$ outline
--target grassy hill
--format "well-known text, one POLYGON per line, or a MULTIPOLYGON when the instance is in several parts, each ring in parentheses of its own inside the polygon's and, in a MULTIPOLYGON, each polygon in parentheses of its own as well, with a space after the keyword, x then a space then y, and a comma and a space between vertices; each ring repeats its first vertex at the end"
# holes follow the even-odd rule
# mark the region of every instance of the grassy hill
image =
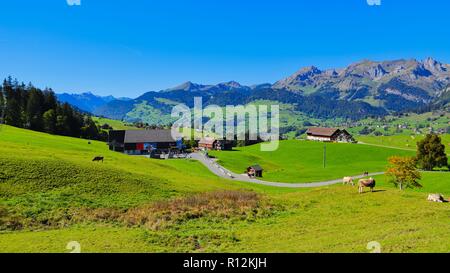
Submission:
MULTIPOLYGON (((450 173, 424 173, 423 189, 401 192, 380 180, 379 192, 358 195, 355 187, 339 185, 317 189, 289 189, 266 187, 222 180, 212 175, 199 163, 187 160, 160 161, 139 157, 131 157, 109 151, 104 143, 49 135, 5 126, 0 128, 0 252, 70 252, 65 248, 69 241, 79 241, 82 252, 266 252, 369 252, 366 248, 368 241, 380 241, 383 252, 449 252, 450 205, 426 202, 427 193, 437 191, 450 195, 450 173), (105 155, 105 163, 92 163, 92 158, 98 155, 105 155)), ((383 149, 368 147, 381 150, 380 154, 388 153, 383 149)), ((292 147, 282 145, 283 150, 292 147)))
MULTIPOLYGON (((450 194, 450 172, 422 172, 422 179, 420 183, 422 187, 420 188, 409 189, 410 192, 423 193, 440 193, 449 196, 450 194)), ((387 188, 393 187, 388 178, 383 175, 375 176, 378 186, 382 187, 387 188)))
POLYGON ((129 126, 125 124, 122 121, 110 119, 99 117, 92 117, 93 121, 100 125, 100 126, 106 124, 110 125, 114 130, 135 130, 139 128, 137 128, 133 126, 129 126))
POLYGON ((93 141, 89 145, 87 140, 48 135, 7 126, 3 126, 0 132, 0 182, 0 192, 1 204, 14 209, 18 214, 19 218, 23 216, 36 222, 57 221, 66 217, 67 210, 73 207, 80 208, 97 208, 104 207, 127 208, 162 199, 218 189, 233 188, 204 170, 203 166, 193 161, 155 161, 144 158, 127 156, 109 151, 105 143, 93 141), (105 156, 105 163, 95 163, 90 160, 94 157, 99 155, 105 156))
MULTIPOLYGON (((426 137, 423 135, 396 135, 394 136, 381 136, 377 137, 373 136, 358 136, 358 141, 369 144, 393 147, 405 149, 416 150, 417 146, 416 145, 417 143, 426 137)), ((446 149, 450 151, 450 134, 440 135, 443 144, 446 145, 446 149)))
POLYGON ((445 131, 449 126, 448 122, 450 118, 450 114, 443 110, 442 111, 432 112, 428 112, 420 114, 408 113, 400 117, 394 116, 387 116, 382 119, 369 118, 358 121, 359 125, 349 129, 350 132, 355 134, 359 132, 363 127, 367 126, 374 129, 374 132, 378 132, 384 135, 409 135, 424 134, 428 133, 431 129, 436 132, 441 130, 445 131))
POLYGON ((360 175, 366 171, 373 172, 377 172, 384 171, 386 163, 388 157, 394 155, 409 155, 413 156, 415 152, 379 147, 374 147, 366 145, 346 144, 338 144, 332 143, 326 144, 327 155, 326 168, 323 167, 324 143, 296 140, 280 141, 280 147, 277 151, 271 152, 260 152, 260 145, 249 146, 241 148, 238 148, 234 151, 214 151, 209 154, 219 159, 219 163, 237 173, 243 173, 249 165, 260 164, 264 169, 264 180, 283 182, 314 182, 334 179, 345 176, 360 175))

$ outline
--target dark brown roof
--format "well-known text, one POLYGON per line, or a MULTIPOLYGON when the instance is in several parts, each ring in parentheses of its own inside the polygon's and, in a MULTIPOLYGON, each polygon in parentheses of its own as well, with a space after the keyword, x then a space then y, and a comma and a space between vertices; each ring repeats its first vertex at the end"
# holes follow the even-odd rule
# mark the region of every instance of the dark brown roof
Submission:
POLYGON ((177 140, 172 137, 172 133, 171 130, 126 130, 125 133, 124 143, 149 143, 156 142, 161 143, 176 142, 177 140))
POLYGON ((312 127, 307 130, 307 134, 309 135, 320 136, 325 136, 330 137, 334 135, 335 133, 339 131, 339 129, 335 128, 328 128, 312 127))
POLYGON ((263 168, 259 165, 255 165, 251 166, 248 168, 252 168, 256 171, 263 171, 263 168))

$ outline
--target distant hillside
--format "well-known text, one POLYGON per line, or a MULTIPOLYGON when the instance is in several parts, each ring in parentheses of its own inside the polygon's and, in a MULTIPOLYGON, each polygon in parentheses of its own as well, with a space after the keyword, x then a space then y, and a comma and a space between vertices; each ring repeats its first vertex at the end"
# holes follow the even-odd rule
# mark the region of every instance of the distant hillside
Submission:
POLYGON ((444 108, 448 110, 446 111, 450 111, 450 86, 448 86, 444 92, 436 99, 435 104, 436 106, 437 104, 437 108, 444 108))
POLYGON ((298 113, 307 115, 312 118, 331 119, 338 118, 356 120, 369 117, 375 117, 407 111, 420 111, 420 109, 439 109, 448 105, 450 78, 450 65, 429 58, 423 61, 413 60, 400 60, 376 62, 367 60, 350 65, 346 68, 322 70, 314 66, 303 68, 292 75, 273 84, 264 84, 249 86, 245 86, 233 81, 212 85, 205 85, 187 82, 175 87, 164 90, 148 92, 133 100, 114 99, 110 97, 102 98, 90 94, 73 98, 74 102, 70 102, 81 109, 90 111, 97 115, 123 120, 130 122, 141 121, 153 124, 166 124, 171 122, 169 115, 173 105, 182 103, 192 107, 195 97, 202 97, 205 105, 215 104, 220 106, 252 103, 257 100, 267 100, 292 105, 293 110, 298 113))
POLYGON ((130 101, 121 101, 115 100, 97 109, 94 114, 116 119, 120 119, 129 122, 140 121, 157 124, 165 124, 170 123, 170 113, 173 105, 183 103, 190 107, 193 107, 195 97, 202 97, 204 105, 217 105, 221 106, 246 104, 261 100, 269 100, 286 104, 291 104, 297 112, 306 113, 314 117, 321 118, 332 118, 336 117, 341 118, 359 119, 369 116, 382 116, 388 113, 382 108, 373 106, 365 102, 357 101, 336 100, 325 96, 321 94, 306 96, 283 89, 274 89, 265 85, 253 87, 227 87, 223 89, 224 84, 220 84, 212 86, 201 86, 188 83, 191 86, 198 86, 193 88, 185 88, 187 84, 180 85, 180 88, 174 88, 158 92, 152 91, 146 93, 134 100, 130 101))
POLYGON ((115 100, 124 101, 131 100, 127 98, 120 98, 118 99, 112 96, 103 96, 105 97, 95 95, 90 92, 79 94, 67 94, 69 93, 57 94, 58 100, 62 102, 66 102, 76 107, 81 110, 92 113, 98 109, 98 108, 103 106, 110 102, 115 100))

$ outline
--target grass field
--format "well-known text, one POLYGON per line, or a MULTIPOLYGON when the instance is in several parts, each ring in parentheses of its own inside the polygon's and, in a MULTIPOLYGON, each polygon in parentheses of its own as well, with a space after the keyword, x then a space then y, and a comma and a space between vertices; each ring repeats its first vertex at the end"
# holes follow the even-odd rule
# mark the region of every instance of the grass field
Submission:
MULTIPOLYGON (((70 252, 65 248, 69 241, 79 241, 82 252, 344 252, 370 252, 366 248, 368 241, 379 241, 383 252, 450 252, 449 222, 450 204, 428 203, 425 198, 430 191, 450 194, 450 173, 424 173, 423 189, 400 192, 379 178, 378 192, 359 195, 355 187, 339 185, 316 189, 282 189, 225 181, 215 177, 197 162, 185 160, 175 161, 159 161, 138 157, 131 157, 109 151, 104 143, 49 135, 3 126, 0 130, 0 252, 70 252), (105 156, 105 163, 94 163, 90 160, 97 155, 105 156)), ((386 154, 386 150, 376 147, 369 147, 373 153, 386 154)), ((365 146, 354 145, 355 149, 365 149, 365 146)), ((290 146, 281 145, 282 149, 291 150, 290 146)), ((346 150, 335 150, 342 153, 346 150)))
MULTIPOLYGON (((445 173, 437 172, 422 172, 422 179, 420 182, 422 188, 409 189, 410 192, 425 193, 440 193, 446 196, 450 197, 450 172, 443 172, 445 173)), ((389 182, 389 178, 384 175, 375 176, 378 186, 389 188, 394 186, 389 182)))
POLYGON ((139 129, 133 126, 129 126, 124 124, 124 122, 118 120, 114 120, 105 118, 97 117, 92 117, 93 121, 100 125, 100 126, 106 124, 110 125, 114 130, 134 130, 139 129))
POLYGON ((384 171, 388 157, 394 155, 408 155, 413 156, 415 152, 364 145, 348 144, 338 144, 332 143, 326 144, 326 169, 323 165, 324 143, 296 140, 280 141, 280 147, 277 151, 271 152, 260 152, 260 145, 249 146, 237 149, 233 151, 213 151, 209 154, 219 159, 219 163, 237 173, 243 173, 249 165, 260 164, 264 169, 264 180, 283 182, 312 182, 330 180, 346 176, 360 175, 366 171, 373 172, 377 172, 384 171))
POLYGON ((411 113, 403 115, 402 117, 392 116, 387 116, 382 120, 371 118, 369 118, 358 121, 359 126, 354 126, 348 129, 349 132, 355 135, 365 127, 372 128, 374 131, 388 136, 403 135, 407 136, 412 135, 416 135, 417 133, 424 134, 428 133, 431 127, 435 131, 448 129, 449 124, 450 114, 443 111, 437 112, 428 112, 421 114, 415 114, 411 113))
MULTIPOLYGON (((416 150, 416 146, 417 142, 425 138, 425 135, 397 135, 393 136, 381 136, 377 137, 373 136, 357 136, 358 141, 369 144, 393 147, 405 149, 416 150)), ((443 144, 446 145, 447 150, 450 150, 450 134, 440 135, 443 144)))

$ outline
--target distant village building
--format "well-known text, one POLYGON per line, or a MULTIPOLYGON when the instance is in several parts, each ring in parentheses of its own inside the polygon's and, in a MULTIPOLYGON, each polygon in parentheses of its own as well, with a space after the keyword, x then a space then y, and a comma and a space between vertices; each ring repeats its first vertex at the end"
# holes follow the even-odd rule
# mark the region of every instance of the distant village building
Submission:
POLYGON ((208 150, 231 150, 232 148, 232 143, 228 141, 224 140, 218 140, 214 138, 210 137, 205 137, 200 140, 198 144, 199 148, 202 148, 208 150))
POLYGON ((307 131, 307 138, 308 140, 325 142, 338 142, 353 143, 356 141, 355 140, 351 134, 349 133, 344 129, 331 128, 327 128, 313 127, 314 128, 309 128, 307 131))
POLYGON ((131 155, 151 155, 158 158, 161 154, 168 155, 172 153, 179 153, 183 148, 182 138, 173 139, 171 130, 113 130, 109 132, 108 144, 110 150, 121 152, 131 155))

